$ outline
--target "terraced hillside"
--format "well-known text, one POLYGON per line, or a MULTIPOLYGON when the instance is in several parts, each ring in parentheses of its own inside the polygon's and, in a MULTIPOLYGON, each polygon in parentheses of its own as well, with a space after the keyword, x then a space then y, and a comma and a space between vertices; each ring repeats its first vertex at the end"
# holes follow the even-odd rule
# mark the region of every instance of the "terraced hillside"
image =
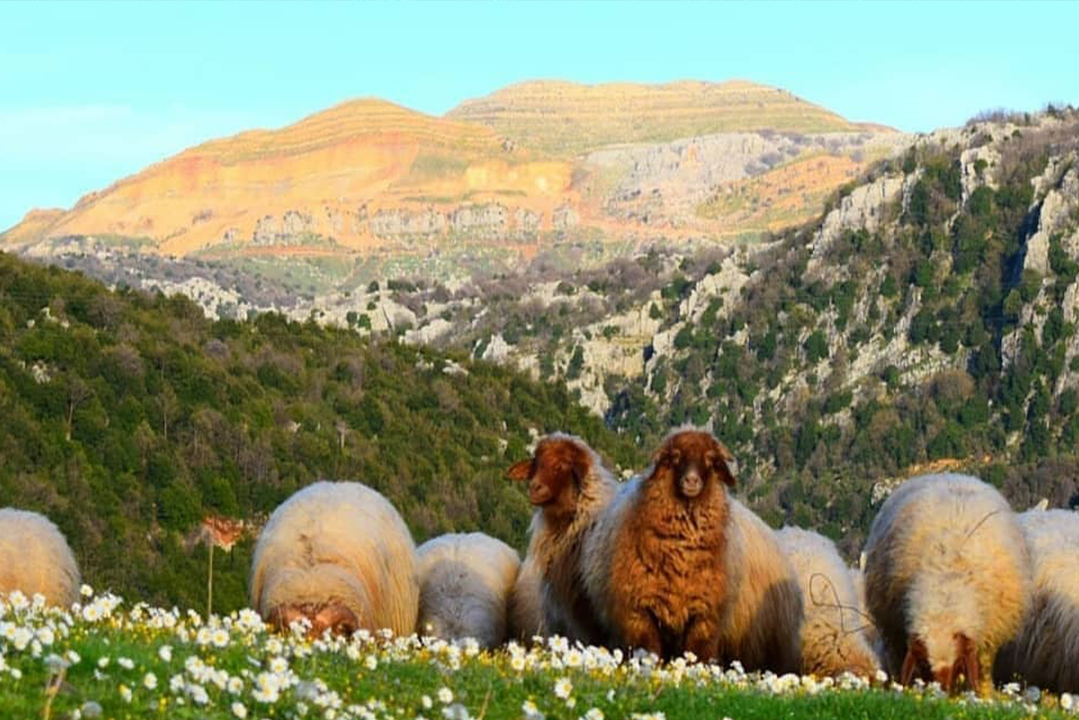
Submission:
MULTIPOLYGON (((778 89, 744 82, 593 86, 540 82, 515 85, 481 100, 467 101, 440 119, 373 98, 346 102, 279 129, 249 131, 193 147, 80 199, 71 210, 30 210, 22 223, 0 235, 0 246, 56 262, 85 254, 65 252, 71 241, 93 240, 97 247, 138 245, 140 253, 194 257, 276 282, 291 268, 317 291, 350 290, 377 277, 417 275, 446 279, 513 271, 554 248, 588 246, 591 265, 622 256, 649 242, 726 244, 755 240, 818 212, 824 196, 862 171, 872 160, 896 153, 907 137, 880 127, 858 125, 778 89)), ((137 253, 126 262, 137 278, 145 266, 137 253)))

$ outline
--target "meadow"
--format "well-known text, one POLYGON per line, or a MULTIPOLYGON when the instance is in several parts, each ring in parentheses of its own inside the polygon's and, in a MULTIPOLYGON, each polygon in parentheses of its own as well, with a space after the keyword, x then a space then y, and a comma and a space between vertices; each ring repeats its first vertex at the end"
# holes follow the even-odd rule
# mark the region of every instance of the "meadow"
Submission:
POLYGON ((1079 699, 1067 694, 1055 697, 1009 685, 986 701, 969 694, 949 699, 934 686, 903 689, 882 677, 869 679, 846 675, 836 680, 745 673, 737 666, 725 668, 682 660, 660 665, 650 656, 624 657, 620 651, 579 647, 557 637, 526 647, 513 643, 494 652, 484 651, 471 639, 452 643, 430 638, 396 638, 361 631, 350 638, 306 640, 298 626, 292 635, 272 634, 255 612, 248 610, 204 618, 195 612, 149 607, 83 586, 81 601, 67 610, 51 609, 16 592, 0 602, 0 716, 7 718, 359 718, 444 718, 448 720, 519 718, 651 719, 704 718, 965 718, 1076 717, 1079 699))

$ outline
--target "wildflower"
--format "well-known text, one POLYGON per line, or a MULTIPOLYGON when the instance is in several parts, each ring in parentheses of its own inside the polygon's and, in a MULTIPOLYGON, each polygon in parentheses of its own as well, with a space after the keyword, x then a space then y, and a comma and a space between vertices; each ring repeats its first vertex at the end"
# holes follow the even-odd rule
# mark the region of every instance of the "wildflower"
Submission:
POLYGON ((522 711, 526 720, 545 720, 545 716, 538 708, 532 699, 527 699, 522 705, 522 711))
POLYGON ((458 702, 442 709, 442 716, 447 720, 470 720, 471 717, 466 707, 458 702))
POLYGON ((172 658, 172 650, 171 646, 167 645, 162 645, 158 651, 158 655, 160 659, 166 662, 171 662, 172 658))
POLYGON ((369 670, 374 671, 378 666, 378 662, 376 658, 372 655, 368 655, 364 661, 364 666, 369 670))
POLYGON ((217 628, 212 634, 211 640, 213 645, 219 648, 223 648, 227 646, 230 638, 228 632, 221 628, 217 628))
POLYGON ((80 708, 81 714, 83 718, 91 719, 100 717, 103 711, 101 705, 94 701, 86 701, 80 708))
POLYGON ((107 656, 102 656, 97 663, 98 668, 103 669, 107 668, 110 663, 110 658, 107 656))
POLYGON ((433 702, 429 696, 425 694, 421 698, 421 706, 426 710, 432 709, 433 702))
POLYGON ((55 635, 52 629, 46 626, 38 629, 37 632, 37 639, 44 645, 49 646, 55 641, 55 635))
POLYGON ((123 669, 130 670, 134 669, 134 663, 131 659, 124 657, 119 657, 117 662, 123 669))
POLYGON ((286 659, 280 656, 276 656, 270 662, 269 667, 270 671, 276 674, 284 674, 288 669, 288 664, 286 659))
POLYGON ((567 700, 572 692, 573 686, 570 680, 566 677, 562 677, 554 684, 554 692, 557 697, 563 700, 567 700))
POLYGON ((231 705, 231 711, 233 715, 237 718, 243 719, 247 717, 247 709, 242 703, 238 702, 233 702, 231 705))
POLYGON ((237 677, 231 677, 227 682, 227 691, 233 695, 239 695, 243 689, 243 681, 237 677))
POLYGON ((443 687, 438 690, 437 695, 438 699, 442 704, 446 705, 450 704, 453 700, 454 696, 452 691, 447 687, 443 687))
POLYGON ((132 699, 132 692, 126 685, 122 684, 119 687, 119 693, 121 697, 126 703, 130 703, 132 699))
POLYGON ((593 707, 583 715, 581 720, 604 720, 605 717, 603 712, 600 709, 593 707))
POLYGON ((1079 703, 1074 696, 1068 693, 1062 693, 1059 700, 1061 709, 1070 712, 1079 707, 1079 703))
POLYGON ((157 689, 158 682, 155 674, 151 672, 147 672, 143 678, 142 685, 147 689, 151 691, 157 689))

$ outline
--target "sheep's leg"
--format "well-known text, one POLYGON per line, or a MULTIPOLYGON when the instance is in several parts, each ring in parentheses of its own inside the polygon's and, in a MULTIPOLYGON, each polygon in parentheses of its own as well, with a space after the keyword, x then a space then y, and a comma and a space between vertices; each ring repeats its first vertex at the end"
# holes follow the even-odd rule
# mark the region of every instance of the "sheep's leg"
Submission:
POLYGON ((720 633, 717 621, 707 616, 697 616, 691 619, 686 633, 685 650, 692 653, 700 661, 705 662, 713 660, 719 656, 720 642, 720 633))
POLYGON ((626 645, 631 649, 641 648, 662 658, 663 650, 661 631, 651 614, 645 610, 638 610, 628 614, 624 621, 623 634, 626 645))

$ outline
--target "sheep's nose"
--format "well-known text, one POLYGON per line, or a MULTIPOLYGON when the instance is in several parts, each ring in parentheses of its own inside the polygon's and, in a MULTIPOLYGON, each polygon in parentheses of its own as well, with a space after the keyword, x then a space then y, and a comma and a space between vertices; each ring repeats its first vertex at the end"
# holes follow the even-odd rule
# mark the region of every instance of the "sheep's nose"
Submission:
POLYGON ((697 496, 703 488, 703 482, 699 473, 695 470, 689 470, 683 474, 680 484, 682 493, 688 498, 692 498, 697 496))

